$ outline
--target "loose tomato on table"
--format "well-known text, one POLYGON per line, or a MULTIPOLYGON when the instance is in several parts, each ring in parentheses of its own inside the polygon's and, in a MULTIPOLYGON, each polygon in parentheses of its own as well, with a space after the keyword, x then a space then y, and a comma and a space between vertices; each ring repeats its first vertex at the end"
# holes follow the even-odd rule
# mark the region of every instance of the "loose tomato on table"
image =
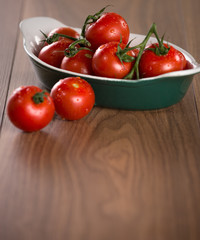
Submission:
POLYGON ((16 89, 10 97, 8 101, 7 110, 7 114, 11 122, 18 128, 27 132, 31 132, 39 130, 45 127, 52 119, 55 113, 55 109, 53 101, 48 92, 44 91, 36 86, 23 86, 16 89))
POLYGON ((168 49, 169 50, 165 53, 160 53, 159 46, 159 43, 153 44, 146 49, 143 53, 140 60, 139 65, 139 67, 140 77, 144 77, 142 78, 149 77, 158 76, 158 75, 174 71, 184 70, 186 67, 187 62, 183 54, 172 46, 168 46, 168 44, 163 44, 166 49, 168 49))
POLYGON ((77 120, 82 118, 88 114, 92 109, 94 105, 95 101, 95 95, 93 89, 89 83, 85 80, 80 78, 81 77, 68 77, 57 82, 53 87, 50 94, 53 99, 55 106, 56 113, 62 118, 68 120, 77 120))
POLYGON ((95 52, 92 61, 92 66, 94 74, 99 76, 113 78, 122 78, 126 76, 132 68, 135 55, 134 51, 130 50, 132 51, 125 52, 125 54, 123 54, 123 50, 124 50, 126 46, 122 43, 116 42, 110 42, 100 46, 95 52))

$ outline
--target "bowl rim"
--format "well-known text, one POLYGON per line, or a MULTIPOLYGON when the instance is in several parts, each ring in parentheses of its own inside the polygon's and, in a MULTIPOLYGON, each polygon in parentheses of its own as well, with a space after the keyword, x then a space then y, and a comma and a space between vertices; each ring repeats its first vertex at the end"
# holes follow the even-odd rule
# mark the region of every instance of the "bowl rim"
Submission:
MULTIPOLYGON (((113 78, 103 77, 92 75, 88 75, 74 72, 55 67, 48 64, 39 59, 31 50, 31 47, 30 38, 35 38, 36 36, 31 35, 29 31, 26 31, 28 27, 35 22, 40 22, 55 23, 55 25, 60 26, 65 26, 70 27, 79 32, 80 34, 81 28, 78 28, 66 25, 59 21, 53 18, 40 16, 38 17, 27 18, 21 21, 19 25, 21 31, 23 35, 23 45, 26 52, 30 58, 31 58, 40 65, 41 65, 47 69, 50 69, 51 71, 55 71, 59 73, 71 75, 98 81, 124 83, 140 84, 143 83, 150 82, 167 78, 181 77, 185 76, 194 75, 200 72, 200 64, 198 64, 192 55, 182 48, 178 46, 173 43, 167 41, 167 42, 178 50, 182 52, 186 58, 190 63, 193 67, 194 68, 184 70, 176 71, 159 75, 159 76, 144 78, 136 79, 132 80, 124 79, 113 78)), ((130 33, 130 39, 143 38, 146 36, 141 34, 136 34, 130 33)), ((152 36, 148 42, 152 42, 156 40, 157 39, 153 37, 152 36)), ((38 33, 41 37, 41 33, 39 29, 38 28, 38 33)), ((41 38, 38 37, 37 41, 41 41, 41 38)))

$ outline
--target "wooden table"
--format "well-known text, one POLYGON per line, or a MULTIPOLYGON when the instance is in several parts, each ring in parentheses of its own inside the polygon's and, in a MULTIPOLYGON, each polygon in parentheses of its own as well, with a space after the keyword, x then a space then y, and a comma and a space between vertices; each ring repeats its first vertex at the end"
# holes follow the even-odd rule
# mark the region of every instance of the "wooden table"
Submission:
POLYGON ((0 154, 0 240, 142 240, 195 240, 200 239, 200 92, 200 75, 196 75, 184 99, 180 102, 165 109, 149 111, 128 111, 95 107, 90 115, 78 121, 62 121, 56 117, 44 130, 29 134, 20 131, 11 124, 6 114, 6 105, 8 98, 14 89, 22 85, 41 85, 23 48, 22 37, 18 26, 20 21, 26 18, 37 16, 49 16, 57 19, 71 26, 81 27, 86 16, 99 10, 107 4, 113 5, 110 9, 124 16, 130 27, 131 32, 146 34, 153 21, 156 25, 160 34, 165 33, 165 39, 178 45, 191 53, 196 60, 200 63, 200 33, 199 29, 200 17, 200 0, 194 0, 155 0, 134 0, 115 1, 77 0, 70 1, 52 0, 1 0, 0 15, 0 47, 0 121, 1 125, 0 154))

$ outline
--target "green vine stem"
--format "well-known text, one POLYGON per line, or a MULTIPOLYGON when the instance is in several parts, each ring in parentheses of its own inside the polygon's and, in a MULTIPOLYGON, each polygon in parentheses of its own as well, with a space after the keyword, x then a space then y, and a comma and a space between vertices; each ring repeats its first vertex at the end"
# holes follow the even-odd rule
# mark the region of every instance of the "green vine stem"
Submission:
POLYGON ((81 50, 88 50, 92 51, 89 47, 91 46, 90 42, 83 38, 84 39, 79 39, 72 43, 71 43, 67 49, 65 49, 65 56, 69 57, 73 57, 74 56, 81 50))
POLYGON ((48 42, 46 43, 50 44, 59 40, 59 37, 62 37, 67 38, 74 41, 78 40, 78 38, 74 38, 74 37, 62 34, 56 33, 55 33, 51 36, 48 37, 45 33, 40 30, 40 31, 43 35, 45 38, 45 39, 41 41, 43 42, 48 42))
POLYGON ((96 21, 100 18, 101 15, 108 6, 109 6, 111 5, 107 5, 98 12, 93 15, 89 15, 86 19, 82 28, 81 37, 84 38, 85 38, 85 33, 87 25, 88 25, 96 21))
POLYGON ((136 74, 136 79, 138 79, 140 78, 139 73, 139 64, 140 60, 145 48, 148 41, 152 34, 154 34, 157 40, 159 45, 158 50, 159 53, 157 54, 161 54, 163 55, 167 54, 170 48, 168 46, 168 48, 163 45, 163 36, 161 40, 160 40, 159 36, 158 36, 156 28, 156 24, 154 23, 153 23, 149 31, 143 41, 139 44, 135 46, 128 49, 128 51, 133 50, 138 48, 140 49, 137 57, 133 67, 129 73, 123 78, 126 79, 133 79, 134 74, 136 74))

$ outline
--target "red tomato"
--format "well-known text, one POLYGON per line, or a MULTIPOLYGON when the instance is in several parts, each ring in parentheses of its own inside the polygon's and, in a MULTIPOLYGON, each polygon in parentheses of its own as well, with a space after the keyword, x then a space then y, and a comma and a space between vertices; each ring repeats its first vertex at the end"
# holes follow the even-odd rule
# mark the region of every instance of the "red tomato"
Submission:
POLYGON ((75 72, 84 74, 88 74, 92 75, 93 71, 92 70, 92 60, 93 52, 92 52, 88 50, 80 50, 75 56, 71 57, 64 57, 61 64, 61 68, 67 70, 75 72))
POLYGON ((55 67, 60 67, 62 60, 63 59, 65 55, 64 54, 64 50, 69 47, 69 45, 74 41, 69 39, 67 39, 63 40, 62 38, 62 40, 54 42, 51 44, 43 47, 40 51, 38 56, 40 60, 41 60, 55 67))
POLYGON ((39 130, 45 127, 52 119, 55 113, 55 109, 53 101, 49 94, 49 93, 43 91, 39 88, 35 86, 24 86, 16 89, 11 96, 8 101, 7 110, 7 114, 11 122, 18 128, 25 131, 30 132, 39 130))
MULTIPOLYGON (((172 46, 170 46, 170 49, 167 54, 163 55, 157 55, 151 50, 147 49, 144 51, 140 60, 139 67, 140 77, 144 77, 142 78, 149 77, 158 76, 158 75, 174 71, 182 70, 186 68, 186 60, 183 54, 172 46)), ((155 45, 158 46, 158 44, 152 44, 149 48, 155 48, 155 45)), ((169 45, 165 44, 163 44, 167 47, 169 45)))
MULTIPOLYGON (((60 27, 55 29, 54 29, 48 34, 48 38, 49 37, 56 33, 61 34, 67 35, 78 39, 80 35, 78 32, 73 29, 69 27, 60 27)), ((59 37, 59 40, 64 39, 66 40, 68 38, 63 37, 59 37)))
MULTIPOLYGON (((118 45, 120 43, 116 42, 110 42, 100 46, 95 52, 92 61, 92 66, 94 74, 98 76, 114 78, 122 78, 126 76, 132 68, 133 64, 132 62, 121 62, 119 58, 118 58, 116 54, 118 45)), ((131 56, 133 56, 134 52, 130 50, 127 54, 131 56)), ((124 49, 125 45, 124 44, 120 44, 120 48, 124 49)))
POLYGON ((127 23, 123 17, 116 13, 109 12, 107 13, 103 13, 99 19, 93 23, 92 23, 86 27, 85 36, 87 40, 91 43, 93 49, 97 49, 99 46, 108 42, 114 41, 118 41, 118 43, 122 37, 122 43, 126 44, 128 43, 130 31, 129 32, 129 27, 127 23))
POLYGON ((95 95, 93 89, 89 83, 85 80, 80 78, 81 77, 68 77, 57 82, 53 87, 51 91, 51 95, 53 99, 55 105, 55 109, 58 115, 62 118, 68 120, 77 120, 82 118, 88 114, 92 109, 94 105, 95 101, 95 95))

